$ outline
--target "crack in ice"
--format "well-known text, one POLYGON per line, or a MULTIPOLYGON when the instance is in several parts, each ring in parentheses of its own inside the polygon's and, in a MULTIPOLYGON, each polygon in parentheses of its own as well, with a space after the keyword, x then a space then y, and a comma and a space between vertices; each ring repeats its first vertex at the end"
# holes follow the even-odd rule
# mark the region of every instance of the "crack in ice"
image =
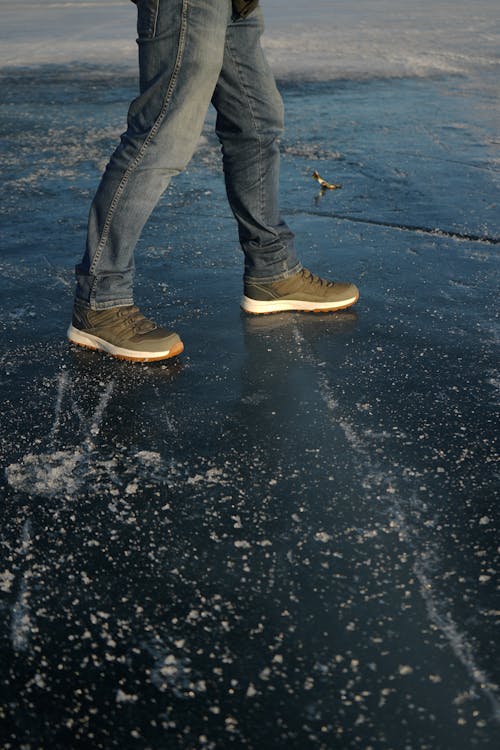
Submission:
MULTIPOLYGON (((455 656, 462 665, 473 682, 489 701, 492 708, 494 721, 500 722, 500 704, 498 693, 500 689, 477 664, 472 646, 448 612, 444 612, 433 582, 430 560, 438 561, 436 550, 424 551, 417 531, 408 519, 404 508, 395 491, 396 479, 391 469, 382 472, 380 466, 374 464, 367 443, 358 433, 353 423, 338 413, 338 403, 333 394, 332 387, 313 354, 307 348, 307 344, 296 324, 293 331, 298 353, 315 368, 318 380, 318 392, 329 413, 335 414, 336 423, 341 427, 347 442, 360 461, 360 467, 364 474, 362 482, 363 487, 383 486, 384 481, 387 486, 384 499, 389 503, 389 511, 392 516, 392 526, 400 532, 400 537, 409 547, 414 559, 412 569, 420 585, 420 593, 424 602, 429 621, 441 632, 455 656)), ((417 498, 412 497, 413 503, 419 505, 417 498)))

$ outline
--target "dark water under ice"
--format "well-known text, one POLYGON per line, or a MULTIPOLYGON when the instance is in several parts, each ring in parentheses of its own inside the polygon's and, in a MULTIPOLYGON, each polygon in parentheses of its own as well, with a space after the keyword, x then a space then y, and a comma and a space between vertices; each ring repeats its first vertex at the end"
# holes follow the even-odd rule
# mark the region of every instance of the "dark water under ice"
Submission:
POLYGON ((180 331, 186 354, 168 364, 133 365, 68 347, 64 339, 72 302, 72 269, 83 248, 87 209, 101 170, 122 126, 135 81, 91 68, 67 70, 49 67, 6 72, 2 81, 2 251, 0 261, 1 500, 3 521, 0 565, 1 627, 1 749, 154 748, 331 748, 363 750, 485 750, 499 747, 498 594, 497 423, 499 384, 497 302, 499 228, 497 111, 492 86, 477 87, 462 77, 285 84, 283 90, 289 121, 283 145, 283 211, 296 234, 304 263, 318 273, 356 281, 362 293, 353 310, 331 315, 245 317, 239 310, 242 269, 235 228, 226 203, 211 119, 192 165, 168 189, 143 236, 137 255, 137 302, 157 320, 180 331), (320 196, 310 174, 315 169, 343 189, 320 196))

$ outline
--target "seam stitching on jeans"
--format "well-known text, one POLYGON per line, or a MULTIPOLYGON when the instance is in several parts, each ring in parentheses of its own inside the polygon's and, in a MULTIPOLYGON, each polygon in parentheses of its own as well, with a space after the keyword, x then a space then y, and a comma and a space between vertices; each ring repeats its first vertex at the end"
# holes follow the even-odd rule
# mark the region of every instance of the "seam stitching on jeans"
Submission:
POLYGON ((262 163, 262 140, 261 135, 258 129, 256 120, 249 95, 243 77, 240 65, 231 47, 229 40, 226 41, 228 52, 232 59, 238 74, 238 78, 240 82, 241 88, 244 93, 258 140, 259 146, 259 207, 261 220, 262 220, 264 211, 263 188, 262 163))
POLYGON ((189 0, 182 0, 181 21, 176 60, 167 91, 164 98, 160 112, 152 126, 150 131, 139 150, 136 156, 125 172, 116 190, 109 208, 94 259, 89 270, 91 274, 96 268, 109 235, 109 231, 114 214, 129 178, 132 173, 143 159, 149 145, 156 135, 166 115, 178 77, 185 46, 189 0))
POLYGON ((153 24, 152 37, 153 39, 156 35, 159 10, 159 0, 156 0, 155 7, 154 21, 153 24))

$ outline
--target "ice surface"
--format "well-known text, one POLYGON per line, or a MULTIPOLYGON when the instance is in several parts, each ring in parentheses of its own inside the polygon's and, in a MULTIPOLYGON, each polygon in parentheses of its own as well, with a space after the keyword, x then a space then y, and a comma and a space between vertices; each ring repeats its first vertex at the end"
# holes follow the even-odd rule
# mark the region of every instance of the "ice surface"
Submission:
POLYGON ((268 26, 266 45, 279 76, 287 113, 282 166, 282 210, 295 231, 302 258, 317 272, 356 280, 362 297, 351 311, 329 316, 241 316, 241 259, 220 173, 220 155, 210 114, 194 161, 165 194, 143 235, 137 253, 137 301, 154 317, 181 332, 186 354, 170 364, 133 366, 66 346, 64 335, 72 304, 73 266, 83 247, 88 206, 101 170, 124 124, 127 105, 137 88, 131 2, 0 3, 2 83, 0 317, 0 499, 3 523, 0 556, 3 682, 0 690, 1 748, 224 748, 386 750, 496 750, 500 743, 498 648, 498 319, 498 40, 496 2, 264 2, 268 26), (321 195, 311 176, 314 169, 343 188, 321 195))
MULTIPOLYGON (((341 0, 267 0, 263 4, 267 25, 264 43, 270 60, 279 76, 318 79, 418 76, 452 73, 468 73, 485 68, 499 70, 498 38, 500 26, 497 0, 476 0, 472 3, 465 0, 379 0, 360 0, 353 2, 341 0)), ((0 7, 2 36, 0 66, 78 62, 107 63, 129 68, 136 63, 134 5, 126 0, 50 0, 3 0, 0 7)))

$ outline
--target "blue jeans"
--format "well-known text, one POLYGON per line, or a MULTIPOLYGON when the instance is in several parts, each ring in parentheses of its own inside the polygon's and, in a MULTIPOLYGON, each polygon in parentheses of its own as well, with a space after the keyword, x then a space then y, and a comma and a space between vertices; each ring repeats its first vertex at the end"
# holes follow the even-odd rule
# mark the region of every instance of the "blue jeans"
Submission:
POLYGON ((76 269, 77 283, 76 297, 94 309, 133 304, 134 249, 143 227, 172 177, 184 169, 191 158, 201 134, 208 105, 212 102, 217 112, 216 131, 222 146, 223 164, 228 199, 238 225, 239 237, 245 258, 245 278, 267 281, 285 278, 301 269, 294 249, 293 234, 281 218, 278 205, 279 155, 278 139, 283 130, 283 105, 260 45, 263 23, 261 11, 257 9, 244 19, 233 17, 231 0, 138 0, 138 28, 140 95, 130 104, 126 130, 105 171, 90 209, 86 253, 76 269))

